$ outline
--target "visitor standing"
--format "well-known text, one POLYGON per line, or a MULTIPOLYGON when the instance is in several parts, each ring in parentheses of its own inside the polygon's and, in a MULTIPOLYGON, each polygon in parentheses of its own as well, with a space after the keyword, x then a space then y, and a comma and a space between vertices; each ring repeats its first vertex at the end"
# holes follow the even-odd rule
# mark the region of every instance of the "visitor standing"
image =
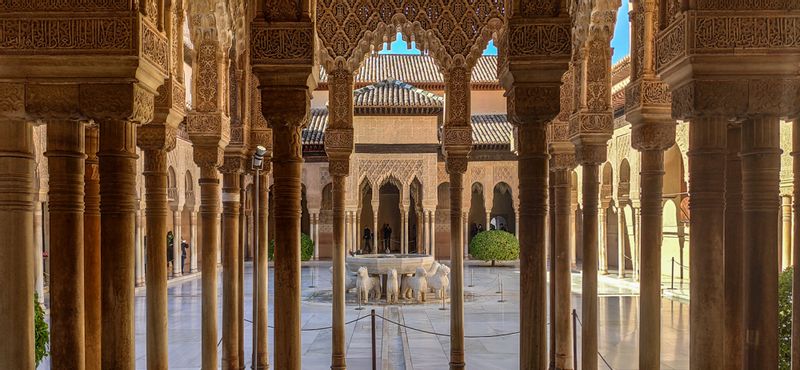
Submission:
POLYGON ((364 248, 368 254, 371 249, 371 243, 372 235, 371 231, 368 226, 363 230, 364 248))
POLYGON ((187 256, 187 250, 189 247, 188 242, 187 244, 186 240, 182 240, 181 245, 181 273, 183 274, 184 272, 185 260, 187 256))

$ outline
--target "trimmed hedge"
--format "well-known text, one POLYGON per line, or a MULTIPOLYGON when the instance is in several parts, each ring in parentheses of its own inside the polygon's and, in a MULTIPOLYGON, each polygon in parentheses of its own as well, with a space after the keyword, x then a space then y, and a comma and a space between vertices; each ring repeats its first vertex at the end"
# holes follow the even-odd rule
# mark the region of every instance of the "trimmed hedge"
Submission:
MULTIPOLYGON (((301 232, 301 260, 306 261, 310 260, 313 256, 315 242, 307 235, 301 232)), ((268 257, 271 262, 274 258, 274 244, 276 240, 272 239, 269 244, 268 249, 268 257)))
POLYGON ((37 367, 45 357, 49 355, 49 327, 45 319, 45 314, 41 304, 39 301, 38 294, 34 293, 34 316, 35 324, 34 328, 35 332, 35 359, 37 367))
POLYGON ((791 345, 792 323, 792 295, 793 269, 790 267, 779 274, 779 302, 778 300, 779 308, 779 369, 784 370, 789 370, 791 367, 791 345))
POLYGON ((485 261, 491 261, 493 266, 497 261, 507 261, 519 259, 520 248, 518 239, 512 234, 508 232, 500 230, 488 230, 480 233, 475 236, 470 243, 469 248, 469 253, 473 258, 485 261))

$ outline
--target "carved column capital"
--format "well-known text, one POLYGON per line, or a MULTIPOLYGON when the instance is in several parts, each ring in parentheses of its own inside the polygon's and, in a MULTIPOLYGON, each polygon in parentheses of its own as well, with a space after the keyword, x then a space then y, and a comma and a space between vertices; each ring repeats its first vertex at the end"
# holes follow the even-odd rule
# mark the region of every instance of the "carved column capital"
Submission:
POLYGON ((577 165, 576 157, 574 153, 564 152, 556 152, 550 154, 550 170, 553 171, 570 171, 574 169, 577 165))
POLYGON ((176 145, 177 128, 173 127, 169 127, 165 125, 149 123, 150 124, 141 125, 137 131, 137 146, 144 150, 159 150, 168 152, 174 149, 176 145))
POLYGON ((244 166, 244 159, 241 155, 235 154, 227 154, 224 155, 222 164, 219 169, 220 172, 224 174, 239 174, 243 172, 244 166))
POLYGON ((661 122, 651 122, 632 125, 631 143, 632 147, 640 151, 657 150, 667 150, 675 144, 676 132, 676 125, 675 121, 665 121, 661 122))

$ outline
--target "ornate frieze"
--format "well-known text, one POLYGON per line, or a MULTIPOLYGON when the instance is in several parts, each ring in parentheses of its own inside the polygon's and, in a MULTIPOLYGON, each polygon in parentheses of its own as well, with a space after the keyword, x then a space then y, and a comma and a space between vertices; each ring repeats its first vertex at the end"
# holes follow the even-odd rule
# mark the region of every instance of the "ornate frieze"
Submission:
POLYGON ((671 95, 669 87, 666 83, 656 80, 640 80, 632 83, 627 86, 625 92, 625 107, 626 111, 630 110, 643 105, 665 105, 669 106, 671 102, 671 95))
POLYGON ((519 57, 534 56, 538 57, 559 56, 568 58, 571 53, 571 29, 569 24, 563 24, 540 23, 538 24, 513 24, 509 26, 508 42, 509 44, 509 52, 511 57, 519 57))
POLYGON ((313 64, 314 34, 311 23, 287 24, 269 24, 261 22, 251 22, 250 51, 252 64, 313 64))
POLYGON ((130 0, 50 0, 46 1, 36 0, 4 0, 0 2, 0 11, 6 12, 21 11, 123 11, 130 10, 130 0))
POLYGON ((144 58, 154 64, 160 71, 166 75, 168 75, 170 70, 168 54, 169 50, 168 42, 165 35, 157 31, 153 26, 143 22, 141 28, 142 42, 141 40, 142 50, 141 54, 144 58))
POLYGON ((797 112, 800 99, 800 79, 785 78, 763 79, 746 79, 742 78, 734 80, 694 80, 676 89, 672 95, 672 107, 673 117, 677 119, 688 119, 703 114, 710 114, 731 117, 742 117, 752 114, 769 114, 779 116, 791 116, 797 112))
POLYGON ((71 16, 62 18, 36 17, 30 17, 7 19, 0 20, 0 49, 5 54, 27 54, 34 51, 38 54, 62 54, 66 53, 81 54, 131 54, 136 48, 134 37, 135 19, 131 17, 122 17, 88 18, 71 16))
POLYGON ((351 128, 332 128, 328 127, 325 131, 324 143, 326 152, 330 153, 334 152, 351 154, 354 148, 353 129, 351 128))

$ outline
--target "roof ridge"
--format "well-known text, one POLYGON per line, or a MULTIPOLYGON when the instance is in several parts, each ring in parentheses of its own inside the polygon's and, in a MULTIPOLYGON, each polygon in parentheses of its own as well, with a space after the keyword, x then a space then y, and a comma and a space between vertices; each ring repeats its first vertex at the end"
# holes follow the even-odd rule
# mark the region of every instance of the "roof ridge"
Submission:
POLYGON ((444 102, 444 97, 430 91, 419 88, 411 84, 396 78, 389 78, 376 82, 353 91, 355 97, 375 90, 382 87, 395 87, 404 89, 419 95, 422 95, 430 99, 444 102))

